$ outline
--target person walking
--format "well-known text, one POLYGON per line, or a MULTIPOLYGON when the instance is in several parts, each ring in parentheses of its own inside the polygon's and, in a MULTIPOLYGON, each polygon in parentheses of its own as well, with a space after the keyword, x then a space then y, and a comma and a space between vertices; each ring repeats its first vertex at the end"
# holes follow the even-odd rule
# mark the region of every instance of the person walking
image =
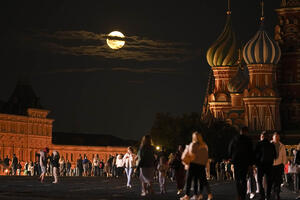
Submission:
POLYGON ((160 157, 159 158, 159 162, 157 166, 157 168, 159 175, 160 192, 161 194, 165 194, 166 192, 166 179, 168 168, 168 162, 166 157, 162 156, 160 157))
POLYGON ((147 194, 151 194, 153 193, 152 184, 154 173, 155 161, 154 152, 155 152, 154 148, 151 144, 151 137, 150 135, 146 135, 142 138, 138 154, 138 167, 140 171, 140 175, 139 177, 142 185, 142 189, 141 196, 146 196, 147 194))
POLYGON ((185 176, 186 172, 184 168, 184 166, 181 161, 181 158, 183 151, 184 150, 182 145, 180 145, 179 144, 178 149, 174 155, 174 159, 173 160, 170 164, 170 167, 174 169, 175 173, 175 178, 177 186, 177 195, 178 195, 182 194, 185 182, 185 176))
POLYGON ((55 183, 54 184, 58 183, 58 178, 59 168, 60 164, 59 163, 60 157, 58 152, 54 150, 52 153, 51 160, 53 172, 54 181, 51 183, 55 183))
POLYGON ((127 150, 127 153, 124 155, 123 160, 124 165, 125 169, 125 171, 127 178, 127 188, 131 188, 132 187, 131 182, 131 178, 134 166, 135 166, 135 155, 133 153, 133 149, 130 145, 127 150))
POLYGON ((183 162, 184 160, 186 163, 185 155, 188 155, 190 162, 188 165, 188 171, 186 183, 186 192, 185 196, 181 197, 180 200, 189 200, 190 198, 190 194, 191 184, 193 180, 194 182, 194 199, 198 200, 203 199, 202 191, 205 186, 207 191, 208 196, 208 200, 211 200, 213 197, 207 180, 206 175, 205 167, 208 161, 208 147, 205 142, 204 142, 201 134, 195 131, 192 135, 192 141, 186 148, 186 152, 182 154, 183 158, 183 162), (200 181, 200 195, 198 195, 198 181, 200 181))
POLYGON ((280 200, 280 197, 281 185, 283 182, 283 178, 284 166, 287 162, 286 151, 285 145, 280 142, 280 137, 278 133, 276 131, 273 135, 272 142, 274 145, 276 150, 277 158, 274 160, 272 174, 272 180, 275 196, 277 200, 280 200))
POLYGON ((45 147, 45 149, 40 151, 39 158, 40 156, 39 161, 39 163, 41 171, 41 173, 39 179, 42 184, 44 182, 44 178, 46 173, 47 161, 48 157, 49 149, 48 147, 45 147))
POLYGON ((235 180, 237 190, 238 194, 238 200, 245 200, 246 196, 247 188, 247 181, 246 177, 249 169, 253 164, 253 145, 251 139, 246 136, 247 133, 248 135, 248 127, 244 127, 240 130, 240 134, 235 136, 231 141, 229 145, 229 150, 228 148, 229 156, 234 166, 235 180))
POLYGON ((265 189, 263 186, 263 180, 264 174, 266 177, 266 182, 267 184, 266 189, 267 197, 266 199, 269 200, 271 197, 272 181, 272 177, 273 163, 277 156, 276 150, 274 144, 270 143, 268 139, 267 133, 265 131, 260 134, 260 140, 256 146, 254 153, 255 155, 255 163, 257 167, 257 181, 259 186, 260 200, 265 200, 266 194, 265 193, 265 189))

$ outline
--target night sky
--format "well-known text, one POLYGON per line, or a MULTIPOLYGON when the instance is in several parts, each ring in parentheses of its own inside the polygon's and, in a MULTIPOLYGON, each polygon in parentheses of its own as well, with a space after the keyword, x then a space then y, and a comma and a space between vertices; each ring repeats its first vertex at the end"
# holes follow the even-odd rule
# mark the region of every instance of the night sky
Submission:
MULTIPOLYGON (((32 85, 44 108, 51 110, 49 117, 54 118, 54 131, 108 134, 129 139, 138 139, 150 130, 156 112, 169 112, 173 114, 180 114, 192 112, 200 112, 205 92, 209 67, 206 61, 206 52, 210 45, 215 41, 225 25, 227 5, 227 0, 170 1, 166 0, 156 1, 68 1, 64 0, 32 1, 1 1, 0 15, 1 29, 0 47, 1 51, 0 100, 7 101, 13 90, 21 74, 27 74, 31 81, 32 85), (122 32, 126 37, 126 44, 121 50, 112 50, 107 46, 105 35, 116 30, 122 32)), ((240 44, 246 43, 258 30, 260 13, 260 0, 231 0, 233 26, 240 44)), ((273 38, 273 28, 278 21, 274 9, 280 6, 280 0, 265 0, 265 24, 269 33, 273 38)))

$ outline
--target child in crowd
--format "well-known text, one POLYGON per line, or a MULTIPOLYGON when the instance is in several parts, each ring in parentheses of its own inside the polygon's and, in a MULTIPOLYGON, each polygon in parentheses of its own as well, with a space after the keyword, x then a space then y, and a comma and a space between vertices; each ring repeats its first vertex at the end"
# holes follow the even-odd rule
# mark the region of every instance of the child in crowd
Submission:
POLYGON ((168 170, 168 164, 167 159, 163 156, 161 156, 159 160, 159 165, 158 163, 157 169, 159 173, 160 192, 161 194, 165 194, 166 192, 166 184, 165 186, 167 172, 168 170))

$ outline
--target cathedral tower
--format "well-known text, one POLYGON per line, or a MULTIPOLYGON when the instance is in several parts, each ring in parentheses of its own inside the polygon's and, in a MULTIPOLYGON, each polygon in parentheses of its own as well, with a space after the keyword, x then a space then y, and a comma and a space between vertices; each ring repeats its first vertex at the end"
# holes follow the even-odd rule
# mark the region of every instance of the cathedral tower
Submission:
POLYGON ((280 130, 281 128, 279 109, 279 105, 281 100, 277 91, 275 75, 276 67, 281 55, 281 52, 277 42, 270 38, 264 28, 264 17, 262 13, 260 28, 254 36, 243 48, 243 57, 248 68, 249 74, 249 82, 248 89, 244 91, 244 97, 243 99, 245 107, 245 123, 251 131, 272 130, 280 130))
POLYGON ((230 94, 228 90, 227 86, 230 80, 236 73, 238 68, 236 65, 238 57, 236 36, 232 29, 231 13, 228 8, 227 14, 227 18, 225 26, 223 31, 219 37, 207 51, 207 58, 208 64, 212 67, 214 79, 214 88, 212 92, 208 98, 208 103, 210 111, 213 115, 214 118, 222 119, 226 119, 226 114, 231 108, 231 103, 230 94))

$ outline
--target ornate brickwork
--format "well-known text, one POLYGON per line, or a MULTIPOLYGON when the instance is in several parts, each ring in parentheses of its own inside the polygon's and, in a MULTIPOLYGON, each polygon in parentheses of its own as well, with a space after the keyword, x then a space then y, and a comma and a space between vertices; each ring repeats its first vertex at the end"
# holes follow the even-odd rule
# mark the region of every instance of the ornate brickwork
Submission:
POLYGON ((275 39, 279 42, 282 52, 282 57, 278 66, 277 71, 277 80, 280 96, 282 97, 281 108, 281 113, 283 125, 285 129, 288 129, 299 126, 300 122, 300 2, 297 0, 282 0, 281 8, 276 10, 278 17, 278 23, 275 27, 275 39))

